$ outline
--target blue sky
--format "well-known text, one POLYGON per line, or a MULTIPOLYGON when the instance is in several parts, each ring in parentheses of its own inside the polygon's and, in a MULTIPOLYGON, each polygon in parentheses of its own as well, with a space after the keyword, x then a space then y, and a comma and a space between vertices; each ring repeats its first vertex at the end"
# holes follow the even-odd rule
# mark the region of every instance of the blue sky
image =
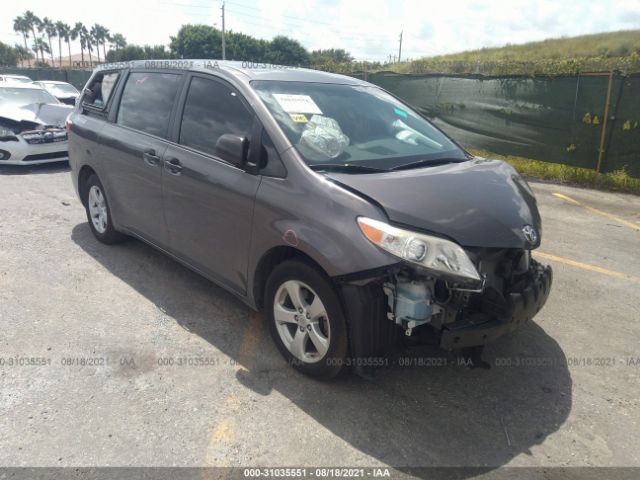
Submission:
MULTIPOLYGON (((640 29, 640 2, 636 0, 492 0, 408 0, 404 1, 364 0, 230 0, 226 2, 226 28, 268 39, 280 33, 295 38, 308 48, 345 48, 360 60, 383 60, 398 53, 398 35, 403 31, 403 58, 411 58, 557 37, 626 29, 640 29)), ((12 19, 29 8, 40 17, 46 16, 72 24, 79 20, 88 25, 99 22, 114 32, 122 33, 130 43, 167 44, 183 23, 202 23, 220 26, 220 0, 107 0, 103 3, 74 0, 55 2, 48 0, 24 0, 20 2, 4 2, 0 22, 0 41, 12 44, 22 39, 12 32, 12 19)), ((80 51, 76 45, 72 52, 80 51)))

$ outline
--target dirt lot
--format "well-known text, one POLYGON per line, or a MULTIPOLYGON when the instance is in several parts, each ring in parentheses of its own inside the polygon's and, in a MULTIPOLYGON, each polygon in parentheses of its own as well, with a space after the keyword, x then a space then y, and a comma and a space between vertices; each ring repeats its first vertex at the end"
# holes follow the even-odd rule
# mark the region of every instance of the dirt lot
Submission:
POLYGON ((391 466, 398 468, 433 465, 514 466, 640 466, 638 439, 640 435, 640 198, 537 183, 532 185, 537 194, 544 223, 543 243, 538 258, 553 265, 556 279, 550 300, 533 325, 486 348, 490 370, 467 369, 453 356, 428 347, 407 353, 408 357, 442 357, 441 367, 392 367, 371 382, 352 376, 329 384, 312 381, 289 368, 275 350, 262 319, 221 289, 136 240, 109 248, 93 239, 65 167, 5 168, 0 175, 0 465, 11 466, 391 466))

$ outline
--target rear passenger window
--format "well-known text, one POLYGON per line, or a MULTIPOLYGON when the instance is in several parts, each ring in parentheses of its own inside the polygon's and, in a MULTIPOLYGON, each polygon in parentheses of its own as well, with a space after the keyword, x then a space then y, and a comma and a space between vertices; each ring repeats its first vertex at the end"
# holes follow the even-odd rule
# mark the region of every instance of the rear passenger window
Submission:
POLYGON ((248 138, 251 130, 253 116, 239 98, 239 94, 219 82, 198 77, 193 77, 189 89, 184 109, 180 131, 180 144, 191 147, 205 153, 215 155, 215 145, 220 136, 224 134, 233 134, 248 138))
POLYGON ((171 112, 181 75, 175 74, 153 73, 130 73, 121 98, 117 119, 118 124, 160 137, 166 137, 171 112))

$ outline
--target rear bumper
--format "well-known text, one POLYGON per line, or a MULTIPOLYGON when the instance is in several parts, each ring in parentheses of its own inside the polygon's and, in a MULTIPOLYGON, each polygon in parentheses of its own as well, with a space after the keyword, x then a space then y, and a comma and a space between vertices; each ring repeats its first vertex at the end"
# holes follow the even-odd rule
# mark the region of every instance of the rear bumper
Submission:
POLYGON ((491 317, 483 314, 447 325, 443 328, 440 340, 440 346, 448 350, 483 345, 492 341, 501 336, 523 327, 530 321, 545 304, 550 293, 553 276, 551 266, 539 266, 531 281, 521 292, 509 294, 506 300, 506 306, 500 315, 491 317))

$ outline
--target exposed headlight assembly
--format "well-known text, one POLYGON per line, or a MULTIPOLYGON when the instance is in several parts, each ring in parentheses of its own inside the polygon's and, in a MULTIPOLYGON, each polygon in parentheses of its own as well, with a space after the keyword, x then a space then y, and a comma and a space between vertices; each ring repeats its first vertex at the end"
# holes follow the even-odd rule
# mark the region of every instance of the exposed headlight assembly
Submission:
POLYGON ((377 220, 359 216, 357 220, 360 228, 365 237, 377 246, 398 257, 431 270, 466 281, 482 282, 482 279, 464 250, 457 244, 445 239, 398 228, 377 220))

